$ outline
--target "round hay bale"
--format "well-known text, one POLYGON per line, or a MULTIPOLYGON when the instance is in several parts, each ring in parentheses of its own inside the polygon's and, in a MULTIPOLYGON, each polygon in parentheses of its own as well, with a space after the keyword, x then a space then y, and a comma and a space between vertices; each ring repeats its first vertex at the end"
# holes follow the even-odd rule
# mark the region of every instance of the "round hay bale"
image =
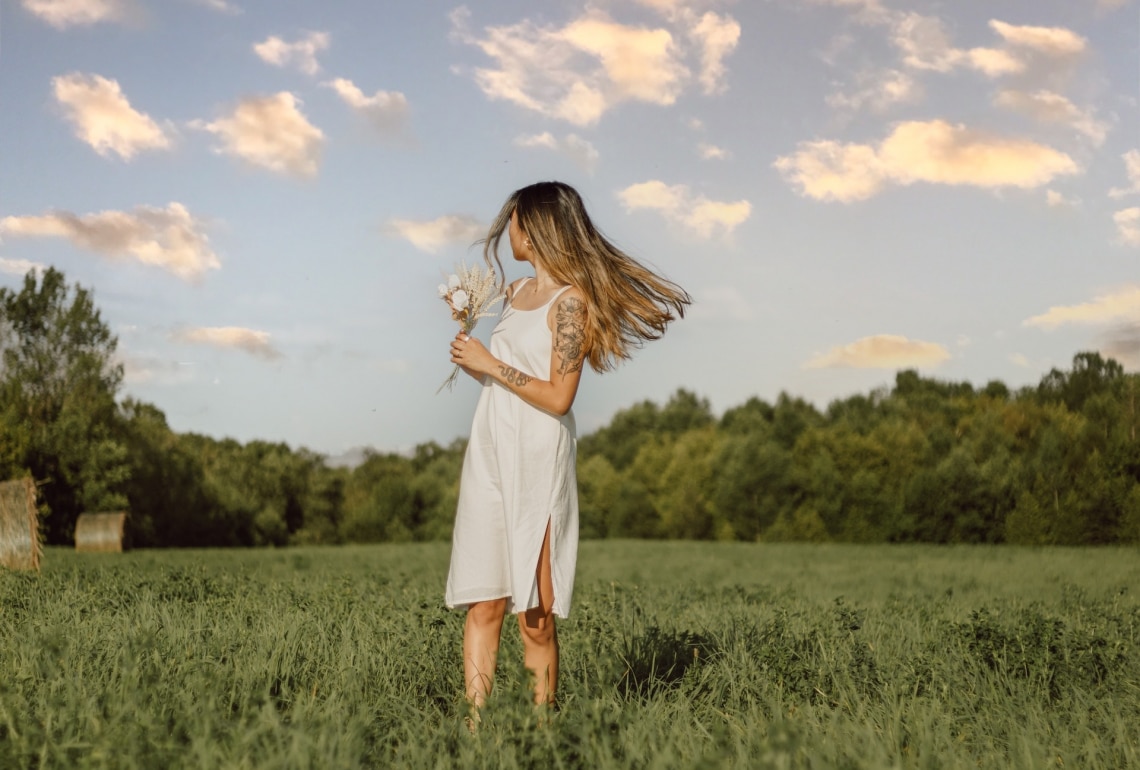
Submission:
POLYGON ((101 513, 84 513, 79 516, 76 523, 75 536, 76 551, 89 552, 121 552, 125 550, 126 512, 105 512, 101 513))
POLYGON ((0 565, 9 569, 38 570, 42 549, 36 500, 37 496, 35 482, 29 477, 22 479, 0 482, 0 565))

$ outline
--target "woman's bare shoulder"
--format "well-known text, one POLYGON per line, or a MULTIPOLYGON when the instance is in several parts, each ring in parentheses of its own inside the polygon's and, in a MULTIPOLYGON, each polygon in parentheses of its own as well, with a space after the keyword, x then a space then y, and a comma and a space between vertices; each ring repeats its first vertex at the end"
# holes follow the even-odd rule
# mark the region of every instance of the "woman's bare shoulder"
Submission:
POLYGON ((507 286, 505 293, 507 301, 511 300, 519 286, 527 280, 527 277, 523 277, 515 280, 507 286))
POLYGON ((547 318, 549 327, 554 331, 567 324, 580 325, 584 323, 587 312, 587 306, 584 293, 576 287, 572 285, 563 290, 552 303, 547 318))
POLYGON ((576 286, 571 285, 563 290, 554 303, 555 307, 565 310, 569 308, 581 308, 584 310, 586 301, 584 293, 576 286))

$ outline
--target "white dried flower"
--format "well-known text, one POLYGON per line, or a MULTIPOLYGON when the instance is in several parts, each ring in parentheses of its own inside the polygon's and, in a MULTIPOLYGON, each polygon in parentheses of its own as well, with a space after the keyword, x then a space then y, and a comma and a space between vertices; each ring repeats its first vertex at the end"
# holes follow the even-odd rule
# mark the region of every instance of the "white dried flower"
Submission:
MULTIPOLYGON (((454 320, 458 322, 462 331, 469 335, 479 319, 495 315, 491 308, 503 300, 504 295, 500 293, 494 270, 479 264, 469 267, 460 263, 456 268, 456 272, 446 277, 447 284, 439 284, 438 291, 440 296, 448 305, 454 320)), ((450 388, 458 375, 459 367, 455 366, 448 378, 439 389, 450 388)))

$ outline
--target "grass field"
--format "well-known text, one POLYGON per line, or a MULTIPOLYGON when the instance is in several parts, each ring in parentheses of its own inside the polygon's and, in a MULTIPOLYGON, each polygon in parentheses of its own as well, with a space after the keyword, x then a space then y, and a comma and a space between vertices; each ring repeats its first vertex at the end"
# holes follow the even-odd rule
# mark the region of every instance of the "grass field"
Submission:
POLYGON ((0 572, 0 768, 524 768, 1140 768, 1140 551, 1128 550, 772 545, 657 542, 587 542, 582 545, 573 615, 559 627, 562 652, 561 710, 544 721, 531 705, 516 627, 507 625, 497 687, 476 736, 464 729, 460 648, 463 613, 447 612, 441 602, 448 552, 447 544, 242 551, 147 551, 124 554, 81 554, 49 548, 41 575, 0 572))

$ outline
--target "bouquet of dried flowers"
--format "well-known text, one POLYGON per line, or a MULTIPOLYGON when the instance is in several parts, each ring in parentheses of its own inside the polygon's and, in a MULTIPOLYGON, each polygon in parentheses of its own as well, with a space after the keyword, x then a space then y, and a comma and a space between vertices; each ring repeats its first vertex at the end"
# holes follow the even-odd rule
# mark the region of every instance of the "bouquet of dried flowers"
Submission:
MULTIPOLYGON (((479 319, 496 315, 489 309, 504 299, 504 295, 499 291, 494 270, 479 264, 469 267, 462 262, 456 266, 456 272, 446 277, 446 283, 441 283, 438 288, 438 294, 447 304, 451 310, 452 318, 458 322, 463 332, 469 334, 475 327, 479 319)), ((446 388, 450 391, 459 373, 458 364, 437 391, 437 393, 446 388)))

